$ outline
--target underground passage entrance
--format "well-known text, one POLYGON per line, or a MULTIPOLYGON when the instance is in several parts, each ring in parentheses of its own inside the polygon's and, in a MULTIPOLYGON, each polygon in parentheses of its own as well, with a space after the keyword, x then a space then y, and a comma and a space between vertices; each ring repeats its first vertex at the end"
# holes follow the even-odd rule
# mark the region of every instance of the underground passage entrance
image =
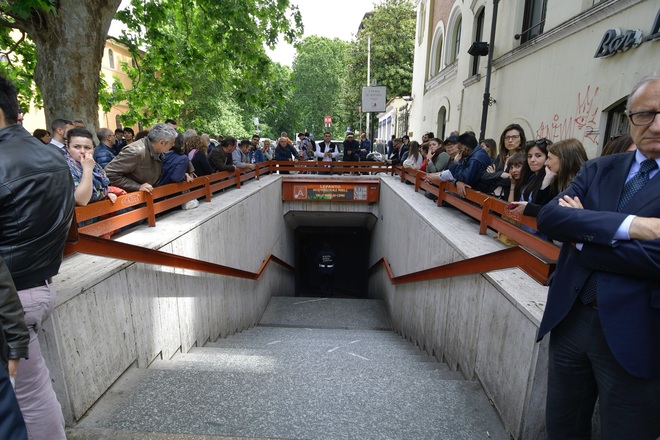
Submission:
POLYGON ((369 232, 366 228, 346 227, 298 227, 294 233, 296 261, 296 296, 302 296, 367 297, 367 273, 369 258, 369 232), (323 264, 323 257, 329 258, 328 264, 323 264))
POLYGON ((369 266, 369 256, 371 231, 377 219, 372 213, 344 212, 289 212, 285 215, 288 225, 293 231, 296 273, 295 292, 296 296, 303 296, 367 298, 367 270, 369 266), (330 264, 323 264, 321 268, 319 262, 323 255, 330 255, 330 264))

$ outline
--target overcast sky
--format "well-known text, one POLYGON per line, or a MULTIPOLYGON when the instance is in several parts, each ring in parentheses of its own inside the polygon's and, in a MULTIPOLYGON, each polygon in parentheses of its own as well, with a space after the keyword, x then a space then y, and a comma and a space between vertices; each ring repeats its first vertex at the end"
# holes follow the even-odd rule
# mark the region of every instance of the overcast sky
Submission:
MULTIPOLYGON (((291 0, 292 4, 298 5, 304 25, 304 37, 315 35, 331 38, 339 38, 349 42, 357 32, 359 26, 365 14, 373 10, 374 3, 380 4, 380 0, 334 0, 330 1, 312 0, 291 0)), ((274 51, 266 50, 273 61, 291 66, 295 53, 295 48, 281 41, 274 51)))

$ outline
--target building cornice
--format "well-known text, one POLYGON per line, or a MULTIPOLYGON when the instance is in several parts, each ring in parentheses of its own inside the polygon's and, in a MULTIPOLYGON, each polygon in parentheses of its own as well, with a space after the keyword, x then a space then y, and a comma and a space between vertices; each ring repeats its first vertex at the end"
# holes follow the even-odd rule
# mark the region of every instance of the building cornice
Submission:
POLYGON ((493 60, 493 67, 496 69, 506 66, 547 47, 561 40, 579 32, 599 22, 612 16, 616 15, 629 8, 644 1, 645 0, 606 0, 598 3, 589 9, 554 28, 541 34, 533 39, 518 47, 493 60))
POLYGON ((425 92, 427 92, 446 83, 450 80, 456 78, 457 72, 458 62, 454 61, 452 64, 446 67, 433 77, 425 83, 425 92))

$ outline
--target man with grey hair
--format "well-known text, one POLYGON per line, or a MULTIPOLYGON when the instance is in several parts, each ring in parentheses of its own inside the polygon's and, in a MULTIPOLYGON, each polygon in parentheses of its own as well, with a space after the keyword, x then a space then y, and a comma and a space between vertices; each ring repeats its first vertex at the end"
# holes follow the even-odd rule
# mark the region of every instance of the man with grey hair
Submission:
POLYGON ((115 158, 115 154, 113 151, 113 147, 115 143, 116 137, 114 132, 108 128, 102 128, 97 131, 97 136, 99 140, 99 145, 94 150, 93 158, 101 167, 105 168, 109 162, 110 162, 115 158))
POLYGON ((106 173, 112 185, 122 188, 128 192, 141 191, 151 192, 160 178, 162 171, 162 154, 168 151, 174 144, 177 134, 176 130, 167 124, 160 123, 154 125, 147 136, 124 147, 119 154, 105 168, 106 173))
POLYGON ((603 439, 657 439, 660 435, 660 271, 660 180, 658 173, 660 160, 660 71, 636 84, 629 96, 626 113, 630 124, 630 133, 638 151, 600 157, 585 163, 569 187, 541 209, 537 219, 538 230, 552 239, 563 243, 538 335, 539 339, 550 332, 546 420, 548 439, 590 439, 595 402, 599 402, 601 435, 603 439))

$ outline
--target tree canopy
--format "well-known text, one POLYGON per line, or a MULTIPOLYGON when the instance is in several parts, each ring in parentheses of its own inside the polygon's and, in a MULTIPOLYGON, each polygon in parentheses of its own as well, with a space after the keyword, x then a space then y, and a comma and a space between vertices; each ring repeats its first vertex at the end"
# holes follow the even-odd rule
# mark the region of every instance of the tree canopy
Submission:
MULTIPOLYGON (((133 83, 131 91, 118 88, 112 93, 101 93, 101 103, 105 107, 124 99, 132 111, 123 116, 122 122, 129 124, 140 122, 147 125, 167 117, 177 117, 185 121, 197 121, 202 127, 245 126, 245 113, 273 99, 272 87, 277 85, 277 71, 265 54, 264 43, 272 46, 280 35, 292 43, 303 30, 298 10, 286 0, 247 0, 227 2, 212 0, 132 0, 128 8, 117 13, 117 18, 126 24, 127 29, 119 39, 129 48, 135 60, 135 66, 124 66, 133 83), (209 110, 226 109, 224 113, 199 112, 205 108, 209 110), (217 114, 231 114, 231 120, 225 120, 217 114)), ((0 3, 0 44, 10 62, 3 65, 3 73, 18 82, 22 104, 41 95, 48 122, 57 117, 71 118, 82 116, 96 123, 99 100, 99 86, 103 84, 99 74, 104 44, 110 24, 121 0, 16 0, 0 3), (13 28, 20 32, 19 40, 8 34, 13 28), (30 82, 33 73, 37 88, 30 82)))
POLYGON ((320 138, 324 128, 324 116, 329 115, 333 117, 333 127, 339 136, 344 118, 339 111, 341 107, 341 95, 344 85, 344 62, 349 43, 338 39, 331 39, 315 36, 309 36, 296 45, 297 53, 293 63, 292 93, 290 107, 295 119, 297 131, 308 131, 314 133, 315 137, 320 138))
POLYGON ((367 76, 368 38, 371 37, 371 79, 376 80, 378 85, 387 87, 387 100, 397 96, 411 95, 412 86, 415 28, 416 21, 414 3, 410 0, 385 0, 381 5, 375 5, 374 11, 363 20, 361 28, 347 54, 346 69, 346 86, 342 100, 347 120, 347 125, 358 126, 360 118, 361 93, 362 87, 367 85, 367 76))

